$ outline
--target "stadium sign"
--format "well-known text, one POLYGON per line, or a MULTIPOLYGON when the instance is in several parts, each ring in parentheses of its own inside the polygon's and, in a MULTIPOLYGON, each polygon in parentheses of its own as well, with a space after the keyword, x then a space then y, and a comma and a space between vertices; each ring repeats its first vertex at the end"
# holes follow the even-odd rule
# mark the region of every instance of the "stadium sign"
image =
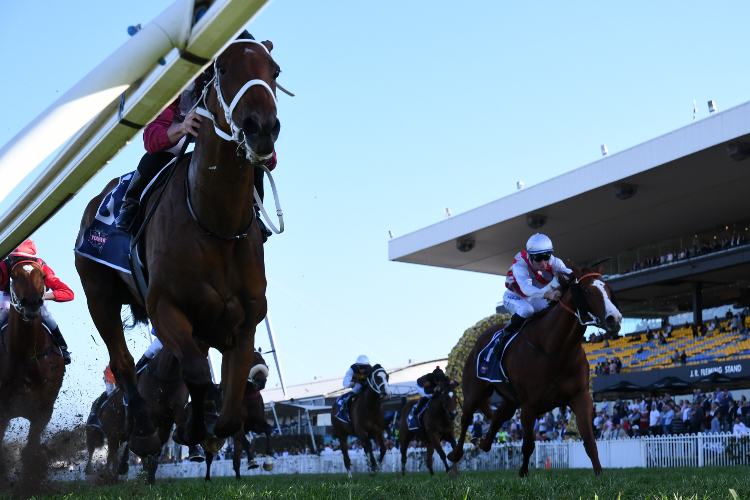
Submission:
POLYGON ((690 369, 690 378, 698 378, 710 375, 714 373, 729 375, 730 374, 740 374, 743 369, 743 364, 739 362, 731 362, 733 363, 704 368, 694 369, 690 369))

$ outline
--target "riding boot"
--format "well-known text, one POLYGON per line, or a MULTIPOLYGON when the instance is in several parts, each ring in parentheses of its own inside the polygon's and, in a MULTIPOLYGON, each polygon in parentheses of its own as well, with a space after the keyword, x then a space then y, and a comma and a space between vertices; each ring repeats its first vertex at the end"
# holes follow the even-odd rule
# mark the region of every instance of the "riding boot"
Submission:
POLYGON ((150 358, 148 358, 144 355, 142 355, 142 356, 135 366, 136 373, 138 373, 150 360, 150 358))
POLYGON ((260 216, 260 211, 259 207, 255 204, 256 219, 258 223, 260 231, 262 237, 262 241, 264 244, 273 233, 267 227, 260 216))
POLYGON ((527 319, 517 314, 513 314, 510 321, 506 325, 500 337, 494 347, 493 351, 498 361, 501 357, 503 348, 507 340, 519 330, 526 320, 527 319))
POLYGON ((429 402, 429 398, 425 397, 422 397, 418 402, 415 409, 415 416, 419 416, 425 405, 429 402))
POLYGON ((71 357, 69 352, 67 348, 67 344, 64 339, 62 335, 58 326, 50 332, 54 343, 57 345, 61 352, 61 354, 64 360, 64 364, 67 365, 71 363, 71 357))
POLYGON ((101 423, 99 418, 99 414, 104 404, 107 400, 109 395, 105 392, 100 395, 100 396, 95 402, 92 406, 92 408, 86 424, 86 426, 89 426, 101 428, 101 423))
POLYGON ((141 175, 139 170, 136 170, 131 180, 127 190, 124 196, 124 201, 120 209, 120 212, 115 222, 118 228, 125 231, 130 232, 134 223, 139 210, 140 199, 143 192, 149 181, 148 179, 141 175))

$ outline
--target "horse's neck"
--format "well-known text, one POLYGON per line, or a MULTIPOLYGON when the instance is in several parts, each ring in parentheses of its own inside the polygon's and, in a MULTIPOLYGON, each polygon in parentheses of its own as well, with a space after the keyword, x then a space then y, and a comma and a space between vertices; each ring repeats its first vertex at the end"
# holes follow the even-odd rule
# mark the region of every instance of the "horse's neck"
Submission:
POLYGON ((237 155, 237 143, 226 141, 217 136, 210 123, 204 123, 197 141, 188 171, 191 203, 200 220, 214 232, 228 236, 233 236, 246 230, 252 217, 254 198, 254 167, 244 158, 237 155))
MULTIPOLYGON (((541 323, 550 325, 546 328, 537 328, 538 333, 534 335, 533 341, 546 352, 559 358, 567 358, 574 357, 579 353, 585 329, 579 322, 576 316, 557 303, 551 306, 556 308, 546 314, 541 323)), ((572 310, 576 312, 576 307, 573 301, 571 293, 568 289, 559 301, 572 310)))
POLYGON ((32 360, 36 357, 41 357, 44 353, 51 345, 51 340, 39 317, 32 321, 26 321, 22 320, 19 314, 15 309, 11 307, 9 319, 5 334, 6 344, 9 356, 28 361, 32 360))
POLYGON ((373 390, 368 384, 365 389, 364 394, 364 399, 366 406, 370 407, 374 407, 379 405, 380 395, 373 390))

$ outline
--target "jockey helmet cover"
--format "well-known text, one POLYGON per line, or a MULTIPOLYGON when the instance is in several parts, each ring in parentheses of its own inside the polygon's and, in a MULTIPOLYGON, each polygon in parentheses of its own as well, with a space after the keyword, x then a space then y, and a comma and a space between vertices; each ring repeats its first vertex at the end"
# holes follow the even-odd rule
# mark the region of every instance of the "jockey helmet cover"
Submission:
POLYGON ((551 253, 554 251, 552 241, 545 235, 538 233, 529 238, 526 247, 528 254, 551 253))
POLYGON ((12 252, 11 251, 10 257, 16 257, 20 256, 27 257, 36 257, 37 252, 35 244, 31 239, 27 239, 17 248, 12 252))
POLYGON ((361 355, 357 358, 356 363, 358 365, 370 365, 370 362, 367 356, 365 355, 361 355))

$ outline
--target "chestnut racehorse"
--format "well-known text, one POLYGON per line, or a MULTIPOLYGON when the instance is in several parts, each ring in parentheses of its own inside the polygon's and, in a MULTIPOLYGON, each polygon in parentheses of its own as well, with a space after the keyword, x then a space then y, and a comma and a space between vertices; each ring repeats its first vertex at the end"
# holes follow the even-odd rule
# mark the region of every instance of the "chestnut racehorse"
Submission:
MULTIPOLYGON (((27 479, 46 478, 46 464, 40 454, 42 433, 51 419, 54 405, 63 382, 65 367, 59 348, 53 344, 50 334, 41 322, 41 308, 44 302, 44 273, 37 262, 20 260, 14 264, 10 273, 9 289, 11 300, 11 307, 7 327, 0 331, 0 429, 0 443, 12 418, 22 417, 29 421, 28 439, 22 455, 24 474, 27 479)), ((0 446, 0 471, 4 471, 6 464, 0 446)))
POLYGON ((391 392, 388 382, 389 374, 377 363, 366 372, 367 382, 350 406, 349 412, 351 424, 346 423, 336 418, 337 408, 335 404, 331 411, 333 431, 335 436, 339 441, 346 469, 350 478, 352 477, 350 467, 351 461, 348 453, 347 436, 355 436, 363 445, 365 452, 369 457, 371 462, 371 475, 375 474, 383 460, 386 452, 383 434, 385 426, 382 405, 382 400, 390 398, 391 392), (380 456, 377 463, 374 456, 371 441, 373 439, 380 449, 380 456))
POLYGON ((426 465, 431 475, 434 475, 433 468, 433 456, 436 449, 446 468, 446 472, 450 473, 450 467, 447 462, 445 452, 440 444, 440 440, 446 440, 454 450, 457 446, 454 431, 454 421, 457 413, 456 408, 456 382, 446 380, 438 382, 432 397, 421 415, 423 428, 414 431, 409 430, 407 417, 418 401, 408 401, 401 411, 401 419, 399 431, 399 442, 402 458, 402 475, 405 475, 408 446, 413 436, 417 436, 427 448, 426 465))
MULTIPOLYGON (((216 437, 229 437, 242 427, 241 410, 244 390, 253 359, 255 328, 267 313, 266 286, 262 240, 253 207, 254 180, 253 169, 267 161, 273 153, 280 126, 276 114, 275 89, 279 68, 271 56, 272 43, 249 40, 247 31, 218 57, 212 68, 214 78, 206 87, 204 104, 214 123, 205 117, 190 161, 179 164, 142 236, 141 258, 150 279, 145 304, 141 304, 131 275, 76 254, 76 264, 87 298, 90 314, 109 351, 112 373, 127 395, 129 413, 135 420, 130 442, 131 450, 142 457, 159 453, 160 442, 154 423, 149 419, 147 404, 138 390, 133 359, 126 346, 120 311, 123 304, 130 304, 136 320, 149 318, 161 343, 177 357, 192 401, 193 415, 203 416, 205 393, 212 384, 206 358, 209 346, 221 351, 227 376, 222 407, 214 428, 216 437)), ((204 440, 207 431, 204 418, 189 418, 181 440, 194 446, 204 440)), ((115 179, 86 208, 78 237, 79 242, 105 195, 115 187, 115 179)), ((143 202, 147 210, 153 206, 155 195, 143 202)))
POLYGON ((574 278, 561 284, 562 297, 557 304, 535 314, 507 348, 504 363, 511 387, 504 383, 491 383, 477 377, 477 355, 503 326, 493 326, 480 335, 465 364, 462 381, 464 397, 461 430, 457 448, 448 455, 449 460, 456 462, 462 457, 464 440, 475 411, 480 410, 491 420, 489 430, 478 446, 484 451, 489 451, 496 434, 502 424, 510 419, 520 405, 523 434, 523 462, 519 472, 520 477, 528 476, 529 461, 535 447, 533 430, 536 417, 563 405, 571 406, 580 425, 579 430, 596 475, 602 471, 591 423, 593 419, 593 404, 589 389, 589 364, 581 346, 586 327, 581 323, 594 324, 615 333, 619 331, 622 318, 612 291, 602 278, 601 267, 579 269, 572 264, 574 278), (489 400, 495 390, 503 397, 494 414, 490 411, 489 400))

